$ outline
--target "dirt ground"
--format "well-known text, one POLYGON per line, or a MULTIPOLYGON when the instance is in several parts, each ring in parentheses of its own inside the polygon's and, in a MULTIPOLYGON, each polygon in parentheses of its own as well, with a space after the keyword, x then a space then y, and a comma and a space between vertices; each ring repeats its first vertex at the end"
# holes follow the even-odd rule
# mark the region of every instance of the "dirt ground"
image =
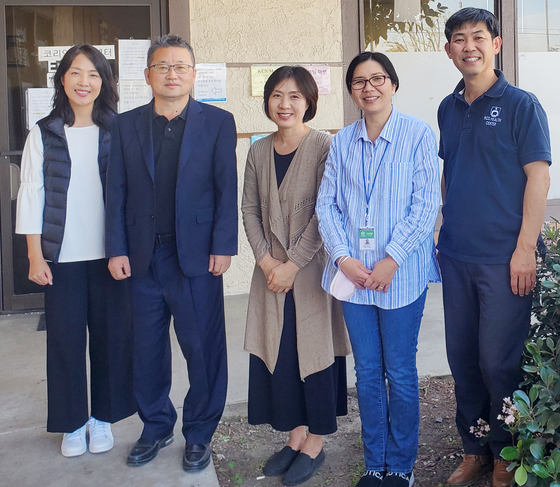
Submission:
MULTIPOLYGON (((414 468, 415 487, 444 487, 447 479, 461 461, 461 443, 454 424, 455 404, 452 379, 448 377, 422 379, 420 383, 421 416, 418 458, 414 468)), ((269 487, 282 485, 280 478, 267 478, 262 475, 263 465, 272 454, 282 448, 287 440, 287 434, 275 432, 269 425, 257 426, 248 425, 246 417, 230 417, 220 423, 212 444, 215 465, 221 487, 240 485, 251 487, 269 487)), ((363 456, 358 405, 355 388, 348 395, 349 415, 337 419, 339 428, 336 433, 325 438, 326 462, 315 476, 304 485, 308 487, 330 486, 335 487, 353 487, 360 478, 363 471, 363 456)), ((491 487, 491 474, 487 474, 475 487, 491 487)))

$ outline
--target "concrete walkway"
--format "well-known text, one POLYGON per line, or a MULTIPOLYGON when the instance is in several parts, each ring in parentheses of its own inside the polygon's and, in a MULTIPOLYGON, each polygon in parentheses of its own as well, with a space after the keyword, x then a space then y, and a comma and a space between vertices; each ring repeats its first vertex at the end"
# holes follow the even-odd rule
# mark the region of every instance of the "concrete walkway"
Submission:
MULTIPOLYGON (((185 474, 181 462, 184 446, 180 424, 176 425, 174 443, 160 452, 155 460, 146 466, 134 468, 127 467, 125 463, 129 450, 141 433, 142 424, 137 414, 113 426, 116 446, 110 453, 95 455, 89 453, 69 460, 60 455, 61 435, 46 433, 46 410, 45 333, 36 331, 39 314, 0 316, 0 485, 24 487, 94 487, 132 486, 136 487, 185 486, 215 487, 219 485, 212 465, 200 474, 185 474)), ((248 354, 242 350, 247 302, 247 295, 226 297, 226 315, 229 361, 229 383, 226 414, 246 414, 248 354)), ((449 374, 445 353, 441 284, 430 285, 419 339, 418 368, 420 376, 449 374)), ((177 343, 173 339, 173 385, 170 397, 179 411, 188 385, 186 367, 177 343)), ((350 357, 348 368, 349 386, 354 385, 353 363, 350 357)))

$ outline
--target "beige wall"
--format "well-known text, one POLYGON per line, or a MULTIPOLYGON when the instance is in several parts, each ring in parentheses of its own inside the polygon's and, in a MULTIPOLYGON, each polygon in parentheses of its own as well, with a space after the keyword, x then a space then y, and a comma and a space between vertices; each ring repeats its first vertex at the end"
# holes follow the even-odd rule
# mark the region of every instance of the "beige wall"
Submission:
MULTIPOLYGON (((190 0, 187 9, 184 0, 170 0, 170 25, 176 34, 189 38, 189 30, 177 20, 190 16, 190 38, 198 63, 227 63, 227 102, 214 104, 234 113, 239 134, 273 132, 276 126, 266 118, 262 110, 262 98, 251 97, 250 64, 284 64, 311 63, 322 64, 331 63, 331 95, 320 95, 317 117, 308 124, 317 129, 331 130, 343 128, 343 87, 341 9, 340 0, 308 0, 303 6, 300 0, 285 0, 281 2, 266 0, 190 0)), ((225 278, 225 294, 236 294, 248 292, 255 261, 246 239, 240 216, 239 252, 225 278)), ((250 145, 250 139, 243 137, 238 139, 239 203, 241 199, 245 161, 250 145)))

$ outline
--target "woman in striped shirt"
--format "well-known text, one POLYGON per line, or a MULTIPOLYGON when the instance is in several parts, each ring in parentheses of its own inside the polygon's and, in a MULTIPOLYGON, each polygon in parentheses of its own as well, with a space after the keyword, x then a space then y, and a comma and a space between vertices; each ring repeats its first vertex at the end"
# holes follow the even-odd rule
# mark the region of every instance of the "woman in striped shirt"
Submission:
POLYGON ((440 202, 439 171, 435 135, 427 124, 397 111, 392 104, 392 99, 399 86, 398 77, 390 60, 382 53, 363 52, 350 63, 346 77, 347 87, 355 103, 363 112, 364 118, 343 129, 334 137, 327 160, 317 203, 320 232, 330 257, 323 275, 322 287, 341 299, 355 359, 366 472, 357 485, 361 487, 407 487, 414 484, 412 469, 417 456, 419 414, 418 382, 416 364, 417 338, 429 282, 439 281, 433 235, 440 202), (352 291, 340 293, 342 281, 352 291))

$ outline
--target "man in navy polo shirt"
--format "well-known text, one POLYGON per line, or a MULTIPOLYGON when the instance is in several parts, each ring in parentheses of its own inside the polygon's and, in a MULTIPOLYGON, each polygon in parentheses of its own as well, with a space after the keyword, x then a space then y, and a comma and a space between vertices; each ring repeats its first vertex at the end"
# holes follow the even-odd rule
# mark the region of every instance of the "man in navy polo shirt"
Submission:
POLYGON ((530 324, 532 293, 536 277, 535 248, 543 221, 549 184, 550 140, 546 114, 535 96, 509 84, 502 73, 494 68, 494 57, 501 49, 497 18, 485 9, 465 8, 452 15, 446 23, 446 53, 464 77, 454 92, 443 100, 437 113, 441 135, 439 156, 444 160, 443 182, 444 188, 443 222, 438 245, 442 275, 448 361, 455 381, 457 405, 457 427, 462 438, 465 456, 462 463, 448 480, 450 486, 470 486, 491 467, 494 458, 493 487, 508 487, 514 473, 507 472, 507 463, 499 459, 501 450, 512 442, 510 434, 502 428, 497 416, 502 412, 503 398, 511 396, 521 380, 520 360, 530 324), (490 425, 489 443, 483 447, 471 431, 481 417, 490 425))

